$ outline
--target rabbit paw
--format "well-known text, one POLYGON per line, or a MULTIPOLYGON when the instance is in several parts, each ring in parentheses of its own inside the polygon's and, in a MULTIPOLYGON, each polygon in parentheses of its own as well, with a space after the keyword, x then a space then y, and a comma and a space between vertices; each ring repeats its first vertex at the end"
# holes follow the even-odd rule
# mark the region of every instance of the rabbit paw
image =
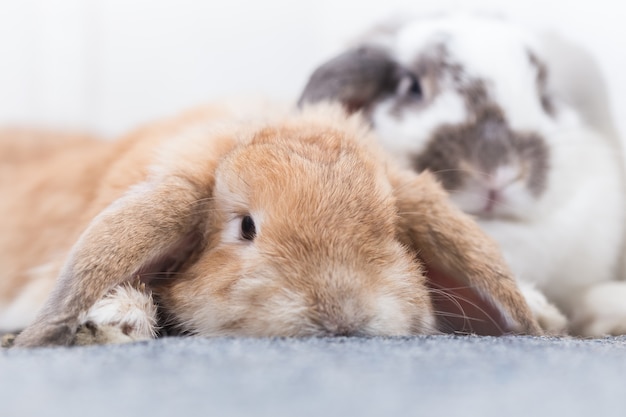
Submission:
POLYGON ((125 284, 117 287, 94 305, 87 313, 79 326, 74 344, 79 345, 104 344, 117 344, 152 339, 156 337, 157 312, 151 293, 145 289, 143 284, 125 284))
POLYGON ((566 334, 568 326, 568 321, 565 315, 555 306, 548 301, 544 294, 531 284, 527 283, 520 283, 519 287, 528 305, 543 331, 548 335, 562 335, 566 334))
POLYGON ((0 347, 4 348, 8 348, 13 346, 15 339, 17 335, 12 333, 8 333, 1 336, 3 337, 0 340, 0 347))
POLYGON ((622 335, 626 334, 626 282, 608 282, 591 287, 584 293, 579 306, 576 311, 577 313, 573 321, 573 331, 578 335, 586 337, 596 337, 622 335))

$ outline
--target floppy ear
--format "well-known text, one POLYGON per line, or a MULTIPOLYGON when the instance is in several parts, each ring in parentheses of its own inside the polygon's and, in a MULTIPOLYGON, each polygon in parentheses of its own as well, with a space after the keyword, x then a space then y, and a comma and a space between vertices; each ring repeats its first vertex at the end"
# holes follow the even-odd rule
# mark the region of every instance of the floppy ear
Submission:
POLYGON ((318 67, 311 76, 298 102, 300 106, 307 103, 314 103, 322 101, 339 101, 351 112, 357 111, 368 106, 381 95, 388 91, 394 91, 397 80, 397 67, 386 52, 370 47, 361 47, 343 53, 318 67))
POLYGON ((433 291, 433 303, 438 312, 456 331, 467 331, 483 334, 496 334, 511 333, 542 334, 540 329, 496 245, 471 218, 450 203, 446 193, 429 172, 424 172, 418 175, 408 171, 390 174, 395 191, 400 219, 398 227, 400 239, 411 248, 425 265, 429 282, 433 291))
POLYGON ((152 272, 166 271, 180 265, 202 244, 202 223, 207 213, 198 206, 207 200, 201 200, 209 191, 200 192, 198 188, 183 178, 170 176, 166 180, 144 183, 116 201, 94 219, 72 249, 53 291, 35 322, 25 329, 15 340, 15 345, 24 347, 72 344, 79 322, 80 315, 84 313, 115 286, 132 278, 152 272))

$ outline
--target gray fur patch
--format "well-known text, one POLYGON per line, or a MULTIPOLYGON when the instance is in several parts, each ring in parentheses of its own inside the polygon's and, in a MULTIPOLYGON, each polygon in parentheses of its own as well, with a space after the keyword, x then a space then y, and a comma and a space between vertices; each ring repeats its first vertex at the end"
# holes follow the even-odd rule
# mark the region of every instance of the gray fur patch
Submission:
POLYGON ((380 96, 394 90, 397 84, 397 66, 391 59, 386 52, 378 48, 363 47, 350 50, 334 58, 317 68, 311 76, 299 100, 299 105, 324 101, 339 101, 350 111, 365 109, 378 100, 380 96))
POLYGON ((527 55, 532 66, 536 68, 537 73, 536 86, 537 90, 543 110, 549 115, 553 117, 556 115, 556 111, 553 100, 548 91, 548 69, 545 63, 538 58, 536 54, 529 50, 527 55))
POLYGON ((549 150, 543 139, 537 135, 529 133, 514 132, 508 126, 500 109, 495 106, 488 106, 480 109, 474 122, 444 126, 437 130, 427 145, 425 150, 414 158, 414 169, 420 171, 428 169, 438 177, 446 189, 453 191, 462 187, 469 174, 465 167, 470 166, 477 171, 486 174, 493 173, 498 167, 517 163, 521 168, 521 178, 531 194, 537 198, 546 190, 549 165, 549 150))

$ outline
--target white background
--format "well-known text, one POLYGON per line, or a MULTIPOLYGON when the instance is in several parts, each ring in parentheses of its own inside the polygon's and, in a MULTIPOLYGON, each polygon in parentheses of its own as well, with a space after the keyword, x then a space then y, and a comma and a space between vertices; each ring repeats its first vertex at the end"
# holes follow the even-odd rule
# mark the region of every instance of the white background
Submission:
POLYGON ((0 125, 19 124, 85 129, 109 136, 119 134, 141 123, 225 96, 259 94, 278 99, 295 100, 313 67, 342 49, 347 41, 379 20, 398 13, 467 9, 498 12, 521 21, 555 29, 590 48, 598 59, 609 81, 614 114, 622 132, 626 132, 626 8, 620 0, 441 0, 430 2, 426 0, 218 0, 0 0, 0 125))

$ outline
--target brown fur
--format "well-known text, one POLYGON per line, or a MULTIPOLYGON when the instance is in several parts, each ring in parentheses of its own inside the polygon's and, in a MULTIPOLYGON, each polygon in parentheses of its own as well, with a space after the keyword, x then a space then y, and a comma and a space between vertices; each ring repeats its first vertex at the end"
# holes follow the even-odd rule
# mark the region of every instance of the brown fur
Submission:
POLYGON ((42 157, 46 157, 52 152, 59 149, 66 149, 68 146, 77 147, 90 144, 94 138, 90 135, 86 133, 67 131, 61 131, 23 128, 18 127, 0 129, 0 164, 18 164, 27 161, 32 161, 42 157))
POLYGON ((185 331, 205 335, 277 335, 282 336, 355 334, 372 335, 432 333, 435 329, 431 299, 417 254, 431 266, 477 288, 483 297, 498 308, 510 330, 537 334, 538 328, 493 244, 465 215, 450 207, 444 192, 431 176, 393 170, 358 117, 346 118, 339 109, 322 107, 257 123, 230 123, 219 109, 205 109, 143 129, 115 143, 93 142, 56 151, 43 161, 19 163, 15 182, 2 184, 4 198, 0 204, 3 231, 0 246, 0 265, 9 273, 0 284, 0 299, 7 301, 24 289, 30 268, 54 262, 46 279, 56 284, 37 320, 16 339, 16 346, 64 345, 73 343, 82 314, 114 287, 138 276, 152 287, 168 321, 185 331), (258 234, 252 243, 237 236, 242 216, 253 216, 258 234))
POLYGON ((478 233, 474 222, 460 210, 447 203, 447 196, 434 179, 433 175, 426 171, 416 178, 404 172, 394 180, 401 220, 398 225, 399 234, 409 246, 420 248, 420 257, 427 266, 454 278, 459 282, 464 282, 477 291, 482 298, 492 303, 504 303, 500 308, 500 312, 510 316, 504 318, 518 324, 519 329, 535 329, 536 323, 523 308, 506 309, 504 305, 518 305, 519 292, 516 283, 512 280, 507 266, 503 263, 492 261, 500 256, 498 246, 478 233))

